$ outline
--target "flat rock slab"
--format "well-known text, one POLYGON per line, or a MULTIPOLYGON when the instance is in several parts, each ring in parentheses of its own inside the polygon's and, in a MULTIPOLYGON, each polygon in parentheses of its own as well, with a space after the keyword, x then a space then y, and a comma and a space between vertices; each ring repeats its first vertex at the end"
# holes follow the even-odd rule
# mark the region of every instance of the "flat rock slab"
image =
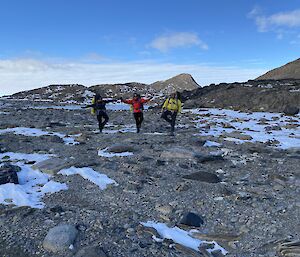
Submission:
POLYGON ((130 152, 134 152, 135 150, 132 146, 128 145, 119 144, 115 144, 113 145, 109 147, 108 147, 107 151, 111 153, 117 153, 130 152))
POLYGON ((195 154, 194 151, 189 150, 182 148, 171 148, 171 149, 164 151, 161 153, 161 157, 164 158, 169 159, 169 158, 186 159, 193 159, 195 158, 195 154))
POLYGON ((50 229, 43 242, 43 248, 47 250, 55 253, 69 249, 70 245, 74 243, 74 239, 75 240, 78 233, 78 230, 74 227, 76 226, 66 224, 62 224, 57 226, 50 229))
POLYGON ((32 169, 37 169, 44 173, 50 174, 51 175, 55 175, 62 169, 67 168, 74 165, 73 164, 73 163, 64 159, 60 158, 52 158, 38 163, 32 166, 34 168, 32 169))
POLYGON ((203 171, 199 171, 201 172, 197 172, 187 175, 183 176, 184 179, 186 179, 198 181, 209 183, 217 183, 221 182, 221 179, 216 175, 215 174, 203 171))

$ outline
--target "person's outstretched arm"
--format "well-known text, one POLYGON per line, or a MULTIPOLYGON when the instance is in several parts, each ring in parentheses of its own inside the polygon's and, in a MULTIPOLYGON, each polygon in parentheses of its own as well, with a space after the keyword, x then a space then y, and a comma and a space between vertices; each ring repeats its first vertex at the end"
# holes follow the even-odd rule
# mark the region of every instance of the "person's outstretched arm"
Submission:
POLYGON ((91 105, 82 106, 81 108, 85 109, 86 108, 95 108, 96 106, 96 104, 89 104, 91 105))
POLYGON ((120 98, 120 100, 124 103, 128 104, 132 104, 133 102, 133 100, 131 99, 126 99, 120 98))
POLYGON ((145 103, 151 101, 152 99, 152 97, 148 98, 141 98, 141 103, 145 103))

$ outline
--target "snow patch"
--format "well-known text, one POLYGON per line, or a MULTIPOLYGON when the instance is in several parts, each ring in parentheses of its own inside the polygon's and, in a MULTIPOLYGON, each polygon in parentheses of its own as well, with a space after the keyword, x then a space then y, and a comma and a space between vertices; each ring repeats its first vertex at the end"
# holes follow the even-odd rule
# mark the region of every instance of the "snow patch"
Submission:
POLYGON ((169 228, 166 224, 162 223, 158 223, 153 221, 150 221, 146 222, 142 222, 141 224, 146 227, 154 228, 162 238, 163 239, 157 239, 157 237, 153 237, 159 242, 164 239, 168 239, 172 240, 176 243, 192 249, 199 252, 199 248, 202 244, 206 243, 213 244, 215 248, 209 249, 206 250, 210 252, 210 253, 216 251, 221 251, 223 255, 226 255, 228 252, 218 244, 214 241, 209 242, 196 239, 191 236, 191 232, 195 232, 195 230, 187 231, 184 230, 177 227, 169 228))
POLYGON ((66 136, 65 134, 60 133, 56 132, 52 132, 44 131, 40 129, 23 127, 16 127, 14 128, 9 128, 0 130, 0 135, 2 134, 9 133, 13 133, 17 135, 32 136, 42 136, 46 135, 53 136, 57 136, 63 139, 64 143, 68 145, 75 145, 80 143, 78 142, 76 142, 74 138, 66 136))
POLYGON ((238 143, 251 142, 260 142, 264 143, 271 142, 278 142, 278 144, 273 146, 283 149, 286 149, 300 146, 300 114, 296 115, 291 119, 290 117, 280 113, 258 112, 249 113, 223 109, 207 108, 209 109, 195 109, 185 110, 182 112, 189 112, 199 117, 195 121, 196 127, 200 129, 200 136, 211 136, 218 137, 225 133, 227 134, 225 140, 238 143), (239 132, 242 134, 253 137, 251 140, 242 140, 230 137, 228 134, 235 131, 239 132), (272 130, 267 133, 266 128, 267 126, 272 127, 280 127, 282 130, 272 130), (224 127, 224 124, 229 124, 235 128, 228 128, 224 127), (266 124, 262 123, 261 119, 267 120, 266 124), (296 125, 288 127, 292 124, 296 125))
POLYGON ((44 161, 50 158, 56 156, 52 154, 42 154, 34 153, 30 154, 22 153, 8 152, 4 152, 6 153, 0 153, 0 159, 6 158, 6 157, 10 159, 10 160, 14 160, 14 161, 18 160, 29 161, 39 162, 44 161))
POLYGON ((220 143, 212 141, 208 141, 208 139, 203 146, 206 147, 219 147, 222 145, 220 143))
POLYGON ((86 179, 95 184, 102 190, 106 189, 107 185, 111 184, 118 185, 116 181, 112 179, 110 179, 107 175, 99 173, 91 168, 87 167, 79 168, 73 166, 67 169, 63 169, 58 172, 58 174, 70 176, 70 175, 74 175, 76 174, 80 175, 85 179, 86 179))
MULTIPOLYGON (((45 205, 41 200, 45 194, 51 194, 63 190, 67 190, 68 188, 66 184, 57 182, 50 180, 51 176, 43 173, 38 170, 32 169, 31 165, 25 164, 21 161, 14 162, 14 164, 20 167, 21 171, 17 173, 19 182, 19 184, 8 183, 6 184, 0 185, 0 204, 8 205, 12 204, 18 206, 28 206, 34 208, 43 208, 45 205)), ((38 162, 49 158, 50 155, 38 154, 29 154, 15 153, 9 152, 7 153, 0 154, 0 158, 7 156, 12 160, 21 160, 34 161, 38 162)))
POLYGON ((110 158, 113 157, 124 157, 134 155, 132 154, 134 153, 130 152, 114 153, 106 151, 109 149, 107 148, 103 149, 100 149, 98 152, 98 156, 110 158))

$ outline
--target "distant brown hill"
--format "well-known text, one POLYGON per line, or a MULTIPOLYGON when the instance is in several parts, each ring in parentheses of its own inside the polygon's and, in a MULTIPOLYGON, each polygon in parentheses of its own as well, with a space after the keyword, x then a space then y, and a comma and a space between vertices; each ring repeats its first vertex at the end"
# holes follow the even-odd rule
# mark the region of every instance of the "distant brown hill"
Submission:
POLYGON ((300 79, 300 58, 296 60, 286 64, 282 66, 272 70, 257 78, 256 80, 272 80, 291 79, 300 79))
POLYGON ((197 83, 190 74, 187 74, 183 73, 164 81, 158 81, 150 85, 155 91, 158 91, 162 93, 168 94, 172 92, 177 91, 181 92, 185 90, 188 91, 193 90, 199 88, 199 86, 197 83))

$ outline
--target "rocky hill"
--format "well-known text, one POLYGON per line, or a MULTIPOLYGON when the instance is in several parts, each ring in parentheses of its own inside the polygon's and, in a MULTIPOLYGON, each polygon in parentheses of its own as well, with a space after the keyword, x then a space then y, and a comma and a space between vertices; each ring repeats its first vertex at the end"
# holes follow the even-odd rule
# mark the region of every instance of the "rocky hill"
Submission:
POLYGON ((274 69, 259 77, 255 80, 272 80, 291 79, 300 79, 300 58, 296 60, 286 64, 278 68, 274 69))
POLYGON ((213 84, 209 86, 183 93, 183 98, 186 108, 207 107, 212 107, 242 110, 261 111, 282 112, 287 108, 291 107, 300 108, 300 80, 255 80, 251 80, 244 83, 222 83, 218 85, 213 84))
POLYGON ((151 95, 158 97, 165 97, 165 94, 168 94, 174 91, 180 91, 197 89, 199 86, 190 74, 181 74, 176 76, 165 81, 159 81, 149 85, 135 82, 115 84, 101 84, 88 87, 76 84, 72 85, 51 85, 44 87, 27 91, 19 92, 8 97, 12 99, 20 99, 38 101, 45 101, 65 103, 83 103, 89 101, 94 94, 98 92, 104 97, 116 98, 123 97, 130 97, 135 91, 145 96, 151 95))
POLYGON ((193 90, 199 88, 199 86, 197 83, 190 74, 180 74, 170 79, 163 81, 158 81, 150 85, 155 91, 160 92, 166 94, 170 94, 171 92, 178 91, 182 92, 182 91, 186 90, 188 91, 193 90))

